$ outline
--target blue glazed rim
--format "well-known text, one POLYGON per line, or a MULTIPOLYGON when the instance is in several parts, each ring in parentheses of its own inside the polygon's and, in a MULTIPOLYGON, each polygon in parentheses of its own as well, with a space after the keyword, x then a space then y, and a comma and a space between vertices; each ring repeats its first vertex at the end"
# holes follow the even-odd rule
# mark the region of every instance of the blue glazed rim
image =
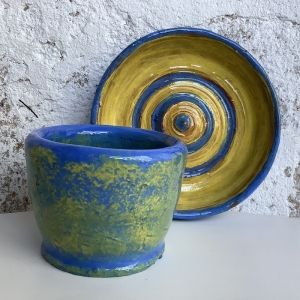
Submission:
POLYGON ((254 179, 250 183, 241 193, 229 199, 223 204, 204 209, 194 210, 176 210, 174 213, 174 219, 187 220, 197 219, 218 214, 226 211, 234 207, 246 199, 249 195, 253 193, 262 182, 268 174, 275 159, 280 140, 280 120, 277 96, 268 76, 262 66, 258 62, 250 53, 235 42, 214 32, 204 29, 189 27, 180 27, 161 30, 151 33, 135 41, 122 51, 111 63, 103 75, 97 88, 94 99, 91 114, 91 123, 96 125, 98 111, 100 106, 100 99, 102 91, 106 81, 117 67, 134 51, 140 46, 147 42, 166 36, 173 35, 191 34, 193 35, 210 38, 222 42, 233 49, 250 63, 253 68, 257 71, 265 82, 270 92, 274 110, 274 138, 270 153, 265 163, 254 179))
MULTIPOLYGON (((54 149, 61 148, 68 149, 70 155, 86 154, 87 155, 100 153, 112 156, 130 156, 138 158, 142 160, 144 156, 150 156, 153 162, 168 159, 174 154, 179 152, 185 155, 187 151, 185 144, 178 139, 157 131, 138 128, 134 128, 122 126, 83 124, 72 124, 70 125, 59 125, 40 128, 33 131, 27 136, 25 146, 30 143, 32 145, 37 143, 50 149, 54 149), (157 141, 164 143, 162 147, 153 148, 149 149, 123 148, 101 147, 88 145, 58 142, 51 139, 51 134, 60 134, 67 137, 73 134, 92 133, 100 133, 102 132, 124 134, 134 136, 139 136, 145 138, 153 138, 157 141)), ((80 157, 76 156, 78 160, 80 157)))

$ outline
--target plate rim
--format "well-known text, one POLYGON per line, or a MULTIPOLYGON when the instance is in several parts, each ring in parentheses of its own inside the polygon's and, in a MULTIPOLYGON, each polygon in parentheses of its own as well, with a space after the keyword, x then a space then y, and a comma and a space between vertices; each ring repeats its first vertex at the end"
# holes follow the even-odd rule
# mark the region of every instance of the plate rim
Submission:
POLYGON ((203 37, 207 37, 222 42, 236 51, 255 69, 265 82, 270 92, 274 111, 274 137, 271 150, 263 166, 246 188, 238 194, 230 198, 223 203, 218 205, 202 209, 180 210, 174 210, 174 219, 185 220, 189 220, 198 219, 218 214, 226 211, 234 207, 246 199, 249 195, 253 193, 266 177, 271 169, 277 153, 280 141, 280 123, 279 104, 278 97, 272 84, 265 70, 255 58, 245 49, 236 42, 228 38, 207 29, 191 27, 175 27, 152 32, 136 40, 118 54, 105 71, 97 87, 92 106, 90 123, 96 124, 99 110, 101 103, 100 99, 102 90, 107 80, 114 71, 132 52, 145 43, 169 35, 191 34, 203 37))

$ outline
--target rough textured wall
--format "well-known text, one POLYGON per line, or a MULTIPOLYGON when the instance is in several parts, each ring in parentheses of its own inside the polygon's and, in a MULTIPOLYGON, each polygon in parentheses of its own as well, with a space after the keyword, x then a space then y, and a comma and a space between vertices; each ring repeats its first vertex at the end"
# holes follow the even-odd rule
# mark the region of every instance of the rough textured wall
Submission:
POLYGON ((89 122, 89 113, 95 89, 102 74, 111 61, 123 48, 136 39, 154 30, 178 26, 192 26, 210 29, 236 41, 252 53, 265 68, 273 83, 280 99, 282 122, 282 139, 277 159, 267 179, 251 197, 236 209, 240 211, 261 214, 300 216, 300 125, 300 86, 299 82, 300 68, 299 56, 300 32, 299 4, 297 0, 283 1, 273 0, 259 1, 175 0, 164 1, 156 0, 143 1, 131 0, 106 1, 76 0, 36 1, 0 0, 0 186, 0 212, 7 212, 27 210, 30 206, 26 193, 26 187, 24 153, 24 138, 32 130, 39 127, 54 124, 81 123, 89 122))

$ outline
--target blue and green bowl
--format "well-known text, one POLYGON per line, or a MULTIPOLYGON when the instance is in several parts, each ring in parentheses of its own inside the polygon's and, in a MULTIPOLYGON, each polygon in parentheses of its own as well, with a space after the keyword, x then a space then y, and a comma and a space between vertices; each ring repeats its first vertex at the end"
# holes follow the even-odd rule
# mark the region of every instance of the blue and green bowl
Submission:
POLYGON ((158 132, 145 130, 114 126, 80 125, 67 125, 44 128, 34 131, 26 139, 26 153, 29 193, 38 225, 43 237, 42 254, 47 261, 58 268, 71 273, 86 276, 104 277, 128 275, 144 270, 161 257, 164 250, 164 238, 169 228, 178 198, 187 152, 185 145, 177 139, 158 132))

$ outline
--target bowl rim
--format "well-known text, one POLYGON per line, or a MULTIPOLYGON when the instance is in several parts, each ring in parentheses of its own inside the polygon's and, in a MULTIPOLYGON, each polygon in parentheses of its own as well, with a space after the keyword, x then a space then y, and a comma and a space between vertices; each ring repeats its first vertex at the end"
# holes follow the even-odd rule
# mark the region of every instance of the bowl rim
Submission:
POLYGON ((247 186, 238 194, 228 199, 222 204, 206 208, 189 210, 176 210, 174 216, 175 219, 196 219, 221 213, 235 206, 240 203, 256 190, 268 174, 275 159, 278 149, 280 141, 280 117, 278 103, 278 98, 269 78, 266 72, 260 64, 248 51, 232 40, 228 38, 206 29, 191 27, 176 27, 155 31, 138 39, 125 48, 111 63, 104 73, 97 88, 94 99, 91 112, 91 123, 96 124, 101 101, 100 102, 101 93, 106 81, 117 67, 133 52, 140 46, 150 41, 171 35, 179 35, 190 34, 202 37, 206 37, 221 42, 235 50, 240 55, 247 60, 250 65, 256 70, 261 77, 269 91, 273 105, 274 121, 274 136, 272 145, 268 156, 261 169, 247 186))
POLYGON ((39 141, 45 146, 54 147, 59 147, 86 150, 92 152, 100 152, 104 154, 115 155, 120 155, 124 154, 129 156, 159 154, 163 153, 165 154, 169 153, 171 154, 177 152, 188 153, 185 144, 175 137, 156 131, 122 126, 106 125, 84 124, 69 124, 67 125, 59 125, 40 128, 33 131, 27 136, 25 144, 28 145, 32 140, 39 141), (150 149, 134 149, 136 148, 129 149, 123 148, 103 147, 75 144, 70 144, 53 141, 45 137, 45 134, 57 131, 71 131, 75 133, 98 132, 116 133, 120 132, 124 134, 138 134, 145 137, 145 138, 150 137, 157 139, 157 141, 164 143, 167 146, 150 149), (167 144, 169 141, 170 145, 167 144))

